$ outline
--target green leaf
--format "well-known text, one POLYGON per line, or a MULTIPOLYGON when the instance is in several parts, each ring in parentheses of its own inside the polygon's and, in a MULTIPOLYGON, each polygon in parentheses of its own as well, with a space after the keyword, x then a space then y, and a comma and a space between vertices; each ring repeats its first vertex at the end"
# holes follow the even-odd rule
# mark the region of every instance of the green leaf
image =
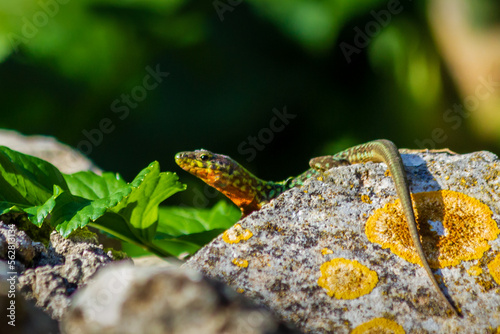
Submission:
POLYGON ((64 177, 68 185, 70 192, 74 195, 93 200, 109 197, 114 194, 125 189, 131 190, 130 189, 127 184, 119 174, 109 172, 105 172, 100 176, 90 171, 83 171, 68 175, 66 173, 64 177))
POLYGON ((58 185, 61 189, 68 190, 67 185, 61 173, 51 164, 41 159, 14 151, 4 146, 0 146, 0 201, 27 206, 38 205, 43 205, 53 194, 53 185, 58 185))
POLYGON ((92 172, 80 172, 69 175, 63 175, 52 165, 40 159, 19 153, 0 146, 0 213, 13 212, 25 212, 33 223, 40 227, 46 221, 65 237, 77 229, 89 225, 98 228, 126 242, 161 256, 192 254, 236 222, 240 216, 239 210, 223 201, 220 202, 211 209, 181 208, 159 208, 160 203, 175 193, 183 190, 187 187, 180 183, 176 174, 168 172, 162 174, 158 162, 154 162, 140 172, 132 182, 127 184, 119 174, 109 173, 98 175, 92 172))
POLYGON ((131 183, 132 190, 129 196, 112 208, 112 212, 117 213, 127 218, 134 230, 141 239, 149 241, 153 240, 156 231, 158 220, 158 208, 159 204, 172 195, 180 191, 185 190, 186 186, 180 183, 176 174, 168 172, 164 173, 159 173, 159 164, 155 161, 142 171, 131 183))
POLYGON ((227 229, 233 225, 241 217, 241 213, 235 206, 224 201, 219 201, 212 209, 206 209, 183 207, 160 207, 159 218, 158 232, 177 237, 179 236, 186 235, 208 231, 216 229, 227 229))
POLYGON ((39 227, 46 220, 65 237, 78 228, 91 224, 117 237, 145 248, 160 255, 170 255, 165 251, 153 244, 158 218, 158 205, 167 198, 177 192, 185 189, 185 185, 181 184, 174 173, 161 173, 158 162, 154 162, 140 172, 133 182, 127 184, 119 174, 105 173, 101 176, 91 172, 80 172, 70 175, 63 175, 51 164, 38 158, 23 154, 4 147, 0 147, 0 213, 15 212, 25 212, 30 220, 39 227))
POLYGON ((158 162, 153 162, 139 174, 129 185, 118 174, 104 173, 102 177, 90 172, 81 172, 65 176, 71 192, 61 193, 56 199, 56 206, 51 218, 51 224, 65 237, 78 227, 82 227, 90 223, 122 239, 135 243, 141 243, 146 246, 151 246, 151 241, 155 235, 158 216, 158 205, 173 194, 186 188, 180 183, 175 173, 160 173, 158 162))
MULTIPOLYGON (((201 246, 184 241, 175 239, 166 239, 156 242, 155 241, 155 245, 165 251, 177 257, 184 255, 190 255, 195 253, 201 246)), ((144 248, 132 243, 124 242, 122 244, 122 248, 129 256, 134 257, 138 257, 147 255, 151 255, 154 253, 144 250, 144 248)))

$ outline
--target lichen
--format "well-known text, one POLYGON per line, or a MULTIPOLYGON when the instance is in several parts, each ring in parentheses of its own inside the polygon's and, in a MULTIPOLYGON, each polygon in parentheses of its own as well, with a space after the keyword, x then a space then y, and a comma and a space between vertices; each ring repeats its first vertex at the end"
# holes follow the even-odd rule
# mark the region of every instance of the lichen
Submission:
POLYGON ((481 267, 477 266, 471 266, 467 271, 467 273, 471 276, 477 276, 481 274, 482 274, 483 271, 481 267))
POLYGON ((243 229, 241 225, 240 224, 236 224, 230 229, 226 230, 223 234, 222 239, 227 243, 231 244, 238 243, 241 241, 247 240, 253 236, 253 234, 250 230, 246 229, 243 229))
POLYGON ((405 334, 403 327, 394 321, 384 318, 375 318, 358 326, 353 330, 351 334, 405 334))
MULTIPOLYGON (((492 212, 489 207, 477 200, 462 193, 445 190, 438 191, 417 193, 412 195, 418 228, 424 250, 430 265, 435 268, 441 268, 458 265, 462 261, 481 258, 484 252, 489 249, 488 240, 494 240, 500 232, 495 221, 491 218, 492 212), (429 222, 437 222, 442 223, 445 233, 441 234, 432 230, 429 222)), ((375 211, 368 219, 365 231, 369 240, 379 244, 384 248, 390 248, 393 253, 412 263, 421 264, 420 260, 413 244, 399 199, 375 211)))
POLYGON ((337 299, 354 299, 371 292, 378 282, 378 276, 376 272, 371 270, 357 261, 353 260, 349 260, 342 258, 336 258, 322 264, 320 268, 321 276, 318 280, 318 285, 325 289, 328 295, 336 298, 337 299))
POLYGON ((361 194, 361 199, 364 203, 371 204, 372 202, 369 196, 364 194, 362 196, 361 194))
POLYGON ((331 249, 327 248, 323 248, 321 251, 321 253, 322 255, 333 254, 333 251, 331 249))
POLYGON ((232 263, 239 267, 244 268, 248 267, 249 264, 247 260, 239 258, 234 258, 232 261, 232 263))
POLYGON ((496 257, 492 261, 488 263, 488 267, 490 275, 492 276, 496 283, 500 284, 500 253, 496 255, 496 257))

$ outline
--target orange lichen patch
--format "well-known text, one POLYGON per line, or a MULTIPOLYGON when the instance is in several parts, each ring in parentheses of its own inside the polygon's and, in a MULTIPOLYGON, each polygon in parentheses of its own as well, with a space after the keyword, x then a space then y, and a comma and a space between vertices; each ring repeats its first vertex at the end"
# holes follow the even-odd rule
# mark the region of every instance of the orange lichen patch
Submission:
POLYGON ((331 249, 327 248, 323 248, 321 251, 321 253, 322 255, 333 254, 333 251, 331 249))
POLYGON ((236 258, 232 260, 232 263, 239 267, 244 268, 248 267, 248 263, 249 264, 247 260, 238 258, 236 258))
POLYGON ((497 283, 500 284, 500 253, 498 254, 497 254, 494 260, 487 264, 490 274, 497 283))
POLYGON ((481 267, 477 266, 471 266, 467 271, 467 273, 471 276, 477 276, 481 274, 482 274, 483 271, 481 267))
POLYGON ((371 270, 357 261, 353 260, 349 260, 342 258, 336 258, 322 264, 320 268, 321 276, 318 280, 318 285, 325 289, 328 295, 340 299, 354 299, 371 292, 378 282, 378 276, 376 272, 371 270))
MULTIPOLYGON (((461 193, 447 190, 425 192, 412 195, 417 222, 417 226, 424 250, 430 265, 435 268, 441 268, 458 265, 462 261, 481 258, 484 252, 490 248, 487 241, 496 239, 500 232, 495 221, 491 218, 492 212, 487 206, 478 200, 461 193), (441 222, 444 233, 434 232, 430 223, 441 222)), ((370 241, 380 244, 384 248, 390 248, 393 253, 412 263, 422 264, 414 247, 406 221, 399 199, 375 211, 373 215, 368 219, 365 230, 367 236, 370 241)))
POLYGON ((247 229, 243 229, 241 225, 237 223, 234 227, 224 232, 222 238, 225 242, 230 244, 237 243, 238 243, 243 240, 247 240, 253 236, 252 232, 251 231, 247 229))
POLYGON ((369 196, 365 195, 361 195, 361 199, 364 203, 371 204, 372 202, 369 196))
POLYGON ((405 334, 403 327, 397 323, 391 320, 383 318, 375 318, 371 320, 358 326, 353 330, 351 334, 405 334))

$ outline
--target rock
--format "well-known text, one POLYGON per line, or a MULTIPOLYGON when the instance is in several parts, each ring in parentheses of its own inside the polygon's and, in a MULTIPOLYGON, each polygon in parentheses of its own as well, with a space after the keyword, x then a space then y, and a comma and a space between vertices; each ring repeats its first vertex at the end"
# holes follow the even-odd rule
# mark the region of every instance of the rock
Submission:
POLYGON ((0 292, 0 313, 2 321, 0 321, 0 333, 19 334, 31 333, 36 334, 59 333, 59 329, 58 322, 52 319, 40 309, 34 306, 34 304, 24 299, 15 288, 15 280, 10 280, 10 275, 3 274, 10 272, 6 261, 0 261, 0 292), (11 286, 10 282, 14 283, 11 286))
POLYGON ((43 251, 43 245, 39 242, 35 242, 30 239, 24 231, 20 230, 13 224, 8 225, 1 221, 0 222, 0 259, 8 259, 9 256, 14 256, 16 257, 11 259, 16 261, 16 270, 24 270, 26 266, 31 264, 36 254, 43 251), (9 244, 12 249, 7 249, 9 244))
POLYGON ((20 152, 38 157, 51 163, 64 173, 69 174, 81 171, 91 170, 98 174, 102 172, 91 160, 76 150, 58 141, 53 137, 37 135, 26 136, 12 130, 0 129, 0 145, 9 147, 9 148, 20 152))
MULTIPOLYGON (((39 229, 24 221, 18 214, 0 216, 0 264, 10 267, 8 272, 14 272, 17 279, 16 304, 19 305, 18 318, 25 326, 17 326, 16 330, 28 327, 28 332, 41 333, 57 332, 57 330, 44 330, 44 328, 53 328, 55 322, 49 320, 49 325, 43 327, 43 320, 37 332, 32 329, 32 323, 23 323, 29 319, 42 319, 39 313, 43 311, 53 319, 59 320, 66 311, 71 302, 71 296, 78 289, 87 284, 99 268, 116 259, 113 252, 105 252, 99 243, 97 235, 84 229, 72 234, 68 239, 64 239, 61 235, 55 232, 50 233, 51 228, 46 226, 39 229), (20 224, 26 228, 27 233, 19 229, 20 224), (30 236, 42 242, 34 242, 30 236)), ((24 136, 14 131, 0 129, 0 144, 23 153, 32 155, 48 161, 57 167, 62 173, 72 173, 85 170, 91 170, 97 173, 102 172, 90 160, 77 151, 51 137, 43 136, 24 136)), ((5 276, 2 271, 0 277, 4 283, 9 276, 5 276)), ((3 295, 1 301, 10 302, 3 295)), ((12 327, 7 331, 0 331, 11 333, 12 327)))
MULTIPOLYGON (((70 297, 75 290, 86 284, 98 269, 113 260, 113 256, 111 252, 106 253, 97 242, 97 238, 95 234, 88 232, 73 233, 67 240, 55 231, 50 236, 50 242, 48 248, 38 242, 33 242, 25 232, 19 230, 15 224, 6 224, 0 220, 0 249, 8 249, 9 245, 14 248, 11 254, 15 254, 14 267, 10 270, 15 272, 18 279, 17 287, 21 295, 34 303, 45 311, 54 319, 60 319, 70 303, 70 297)), ((0 254, 0 259, 10 260, 12 255, 4 252, 0 254)))
POLYGON ((432 266, 440 268, 435 273, 449 299, 462 310, 463 318, 452 315, 440 301, 423 268, 409 261, 415 262, 414 252, 403 215, 397 203, 395 188, 385 164, 368 163, 335 168, 326 173, 324 181, 309 179, 303 187, 291 189, 258 211, 251 214, 202 249, 184 264, 186 268, 198 270, 208 277, 223 282, 256 302, 269 308, 283 320, 293 324, 305 332, 320 333, 349 333, 357 327, 360 332, 372 327, 389 328, 396 333, 487 333, 500 327, 500 243, 498 226, 500 207, 500 161, 489 151, 458 155, 406 151, 403 157, 412 193, 423 193, 414 196, 423 246, 432 266))
POLYGON ((228 333, 295 333, 275 320, 267 310, 248 303, 237 294, 221 284, 206 280, 198 273, 173 266, 166 268, 143 267, 138 268, 128 264, 112 264, 101 270, 90 284, 77 292, 70 307, 61 324, 63 332, 72 334, 93 333, 171 333, 193 334, 228 333))

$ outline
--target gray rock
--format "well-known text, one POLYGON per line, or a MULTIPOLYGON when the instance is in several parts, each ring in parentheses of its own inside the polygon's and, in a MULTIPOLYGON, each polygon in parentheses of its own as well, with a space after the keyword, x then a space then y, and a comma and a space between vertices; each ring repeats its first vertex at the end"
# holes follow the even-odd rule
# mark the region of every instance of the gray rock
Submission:
POLYGON ((234 333, 295 333, 275 320, 267 310, 248 303, 237 294, 221 284, 206 280, 198 273, 188 270, 182 270, 177 267, 161 268, 145 267, 139 268, 125 264, 112 264, 101 270, 90 284, 76 293, 72 305, 60 324, 63 332, 72 334, 93 333, 146 333, 150 334, 161 333, 203 334, 234 333))
MULTIPOLYGON (((460 261, 457 265, 436 270, 445 292, 461 309, 464 316, 460 318, 451 315, 440 301, 423 268, 368 240, 365 230, 367 219, 398 198, 385 164, 369 163, 336 168, 326 173, 324 181, 308 180, 302 188, 291 189, 258 211, 253 213, 202 249, 186 263, 185 267, 201 271, 204 275, 227 284, 244 295, 269 308, 285 321, 292 323, 305 332, 318 333, 350 333, 354 328, 370 321, 381 323, 393 321, 407 332, 444 333, 486 333, 500 326, 500 282, 494 281, 489 265, 500 251, 500 240, 494 231, 500 218, 500 163, 496 156, 488 152, 480 152, 464 155, 409 152, 403 156, 412 193, 446 190, 458 192, 479 200, 492 210, 492 240, 483 240, 486 250, 479 259, 460 261), (365 288, 365 294, 346 299, 347 295, 331 296, 318 284, 321 276, 338 278, 329 282, 333 290, 342 292, 341 287, 357 290, 358 286, 365 288), (373 289, 365 287, 371 274, 361 272, 358 268, 367 268, 375 272, 378 278, 373 289), (321 268, 324 263, 337 263, 340 267, 331 267, 331 272, 322 273, 321 268), (389 320, 372 320, 382 317, 389 320)), ((457 202, 448 209, 446 218, 456 223, 439 232, 439 220, 419 223, 425 250, 432 253, 431 260, 437 260, 436 243, 440 235, 446 237, 449 229, 459 231, 449 236, 462 252, 478 246, 476 234, 485 229, 486 220, 476 219, 475 214, 462 220, 463 214, 470 212, 483 214, 467 196, 464 202, 457 202), (436 225, 436 232, 429 228, 429 224, 436 225)), ((399 229, 381 229, 390 239, 402 235, 405 223, 393 212, 394 219, 402 222, 399 229)), ((437 195, 447 199, 448 194, 442 192, 437 195)))
POLYGON ((13 224, 6 224, 2 221, 0 221, 0 259, 15 261, 16 272, 22 271, 31 264, 36 254, 42 251, 43 247, 41 243, 32 241, 24 231, 20 230, 13 224), (10 244, 11 249, 8 248, 10 244))
POLYGON ((9 147, 14 150, 40 158, 48 161, 58 168, 62 172, 68 174, 74 173, 80 171, 90 170, 100 174, 102 171, 88 158, 76 150, 58 141, 53 137, 38 135, 26 136, 12 130, 0 129, 0 145, 9 147))
POLYGON ((54 334, 59 333, 59 329, 58 322, 52 319, 40 309, 34 306, 34 304, 24 299, 15 288, 15 281, 9 280, 10 276, 2 274, 10 272, 6 261, 0 261, 0 279, 0 314, 2 321, 0 321, 0 333, 19 334, 54 334))
MULTIPOLYGON (((23 296, 41 308, 54 319, 60 319, 70 303, 70 296, 78 288, 85 285, 99 268, 112 261, 113 257, 111 252, 105 253, 101 245, 98 245, 96 235, 90 232, 75 234, 66 239, 54 231, 50 236, 50 242, 48 248, 37 242, 33 242, 25 232, 19 230, 15 224, 5 224, 0 221, 0 249, 6 250, 9 244, 14 245, 15 263, 13 271, 17 272, 18 280, 17 288, 20 292, 19 296, 23 296)), ((6 252, 0 254, 0 259, 10 260, 6 252)))

